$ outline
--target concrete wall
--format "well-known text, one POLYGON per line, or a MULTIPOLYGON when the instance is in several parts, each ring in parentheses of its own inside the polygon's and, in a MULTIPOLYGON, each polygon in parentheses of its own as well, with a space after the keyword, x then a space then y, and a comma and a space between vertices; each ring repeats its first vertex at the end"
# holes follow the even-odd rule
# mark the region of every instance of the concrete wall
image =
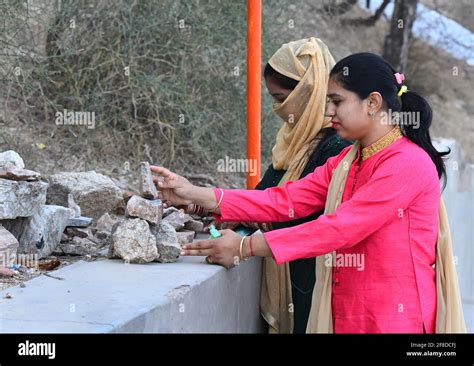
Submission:
POLYGON ((469 332, 474 332, 474 165, 468 162, 461 147, 455 140, 449 139, 437 139, 436 146, 438 150, 445 150, 448 146, 452 151, 446 163, 448 179, 448 183, 443 193, 444 200, 448 213, 453 243, 453 249, 455 257, 457 261, 457 269, 464 309, 465 316, 469 332))
POLYGON ((206 333, 211 332, 234 333, 258 333, 264 331, 263 322, 259 314, 261 263, 260 258, 253 258, 230 270, 219 266, 206 264, 203 257, 184 257, 178 263, 125 264, 120 260, 103 260, 92 262, 78 262, 51 273, 64 280, 41 276, 27 282, 25 288, 15 287, 0 292, 0 333, 74 333, 79 332, 92 333, 125 332, 129 333, 166 332, 206 333), (7 291, 13 299, 3 299, 7 291))

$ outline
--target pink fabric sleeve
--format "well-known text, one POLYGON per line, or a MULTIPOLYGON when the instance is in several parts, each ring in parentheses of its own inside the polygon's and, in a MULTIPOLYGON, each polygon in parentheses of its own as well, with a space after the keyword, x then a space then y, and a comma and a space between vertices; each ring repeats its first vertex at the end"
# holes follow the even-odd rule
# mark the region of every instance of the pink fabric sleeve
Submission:
POLYGON ((308 258, 323 255, 339 249, 348 248, 358 243, 379 229, 388 221, 398 217, 400 210, 405 210, 416 197, 425 189, 439 183, 434 165, 429 158, 419 160, 409 154, 394 154, 390 158, 386 159, 377 167, 369 181, 357 190, 351 198, 339 206, 333 214, 322 215, 316 220, 292 227, 266 232, 264 236, 278 265, 279 264, 301 258, 308 258))
MULTIPOLYGON (((224 190, 224 197, 220 206, 220 215, 214 214, 216 220, 221 221, 273 222, 278 222, 287 221, 307 216, 324 208, 328 188, 333 170, 348 150, 345 149, 338 155, 329 159, 325 165, 316 168, 314 172, 297 181, 289 181, 280 187, 274 187, 263 190, 224 190)), ((219 201, 221 193, 220 189, 215 189, 216 200, 219 201)))

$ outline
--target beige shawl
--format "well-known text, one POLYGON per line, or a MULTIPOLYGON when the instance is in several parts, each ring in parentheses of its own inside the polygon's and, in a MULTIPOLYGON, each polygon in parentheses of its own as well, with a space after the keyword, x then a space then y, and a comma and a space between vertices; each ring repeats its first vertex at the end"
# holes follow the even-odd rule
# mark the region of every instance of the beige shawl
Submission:
MULTIPOLYGON (((437 302, 436 333, 465 333, 466 331, 456 270, 453 255, 451 238, 447 214, 443 201, 441 197, 439 209, 439 231, 436 249, 436 262, 435 266, 436 272, 437 302)), ((327 256, 316 257, 316 283, 313 293, 311 309, 307 327, 307 333, 333 333, 333 326, 331 305, 332 277, 332 266, 325 266, 327 256)), ((360 143, 356 143, 335 169, 329 186, 325 210, 325 214, 333 214, 341 201, 349 169, 357 154, 360 143)))
MULTIPOLYGON (((300 82, 282 104, 276 103, 274 110, 285 122, 277 134, 276 143, 272 151, 272 158, 273 168, 287 171, 278 184, 280 185, 289 180, 295 180, 299 179, 309 159, 309 151, 314 147, 312 143, 322 128, 329 126, 330 120, 324 116, 327 87, 329 73, 335 62, 327 47, 320 39, 312 37, 284 44, 271 58, 268 62, 277 72, 300 82)), ((270 326, 270 332, 285 333, 291 333, 293 329, 292 297, 288 263, 278 267, 272 258, 264 258, 261 297, 261 311, 262 315, 270 326)))

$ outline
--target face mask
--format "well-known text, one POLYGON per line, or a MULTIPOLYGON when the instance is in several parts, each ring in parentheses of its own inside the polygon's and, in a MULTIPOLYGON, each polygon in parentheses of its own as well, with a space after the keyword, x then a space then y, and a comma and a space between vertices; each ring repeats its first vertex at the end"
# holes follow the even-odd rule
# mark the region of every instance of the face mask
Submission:
POLYGON ((286 122, 291 124, 296 123, 299 118, 300 118, 300 114, 297 111, 299 110, 292 104, 295 102, 290 99, 289 95, 283 103, 275 102, 273 105, 273 111, 281 118, 286 122))
POLYGON ((313 87, 312 83, 299 83, 296 87, 281 104, 277 102, 273 104, 273 111, 278 115, 286 122, 292 124, 296 124, 307 107, 311 95, 313 91, 313 87))

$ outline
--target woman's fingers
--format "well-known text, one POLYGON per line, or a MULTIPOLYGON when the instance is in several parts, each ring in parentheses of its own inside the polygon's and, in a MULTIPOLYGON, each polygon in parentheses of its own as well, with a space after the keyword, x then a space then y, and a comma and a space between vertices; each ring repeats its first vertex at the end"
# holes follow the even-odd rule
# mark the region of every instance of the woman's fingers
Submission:
POLYGON ((180 187, 183 184, 178 180, 178 176, 175 175, 174 177, 170 178, 165 178, 165 180, 162 180, 158 177, 153 177, 153 180, 158 189, 171 189, 180 187))
POLYGON ((184 256, 211 256, 213 252, 213 250, 209 249, 202 249, 188 250, 184 250, 184 248, 181 252, 181 255, 184 256))
POLYGON ((215 240, 201 240, 203 241, 199 241, 187 244, 182 247, 181 255, 194 256, 210 256, 213 254, 215 254, 214 251, 215 240))
POLYGON ((155 173, 159 174, 159 175, 165 179, 160 179, 160 177, 154 176, 152 178, 154 182, 158 189, 173 188, 177 188, 182 184, 179 179, 180 176, 166 168, 155 166, 150 166, 150 170, 155 173))
POLYGON ((183 247, 183 249, 192 249, 190 250, 199 249, 210 249, 214 247, 216 240, 214 239, 210 240, 201 240, 194 242, 185 244, 183 247))
POLYGON ((164 178, 171 177, 175 176, 176 174, 172 172, 168 169, 167 168, 150 165, 150 169, 151 171, 160 175, 164 177, 164 178))

